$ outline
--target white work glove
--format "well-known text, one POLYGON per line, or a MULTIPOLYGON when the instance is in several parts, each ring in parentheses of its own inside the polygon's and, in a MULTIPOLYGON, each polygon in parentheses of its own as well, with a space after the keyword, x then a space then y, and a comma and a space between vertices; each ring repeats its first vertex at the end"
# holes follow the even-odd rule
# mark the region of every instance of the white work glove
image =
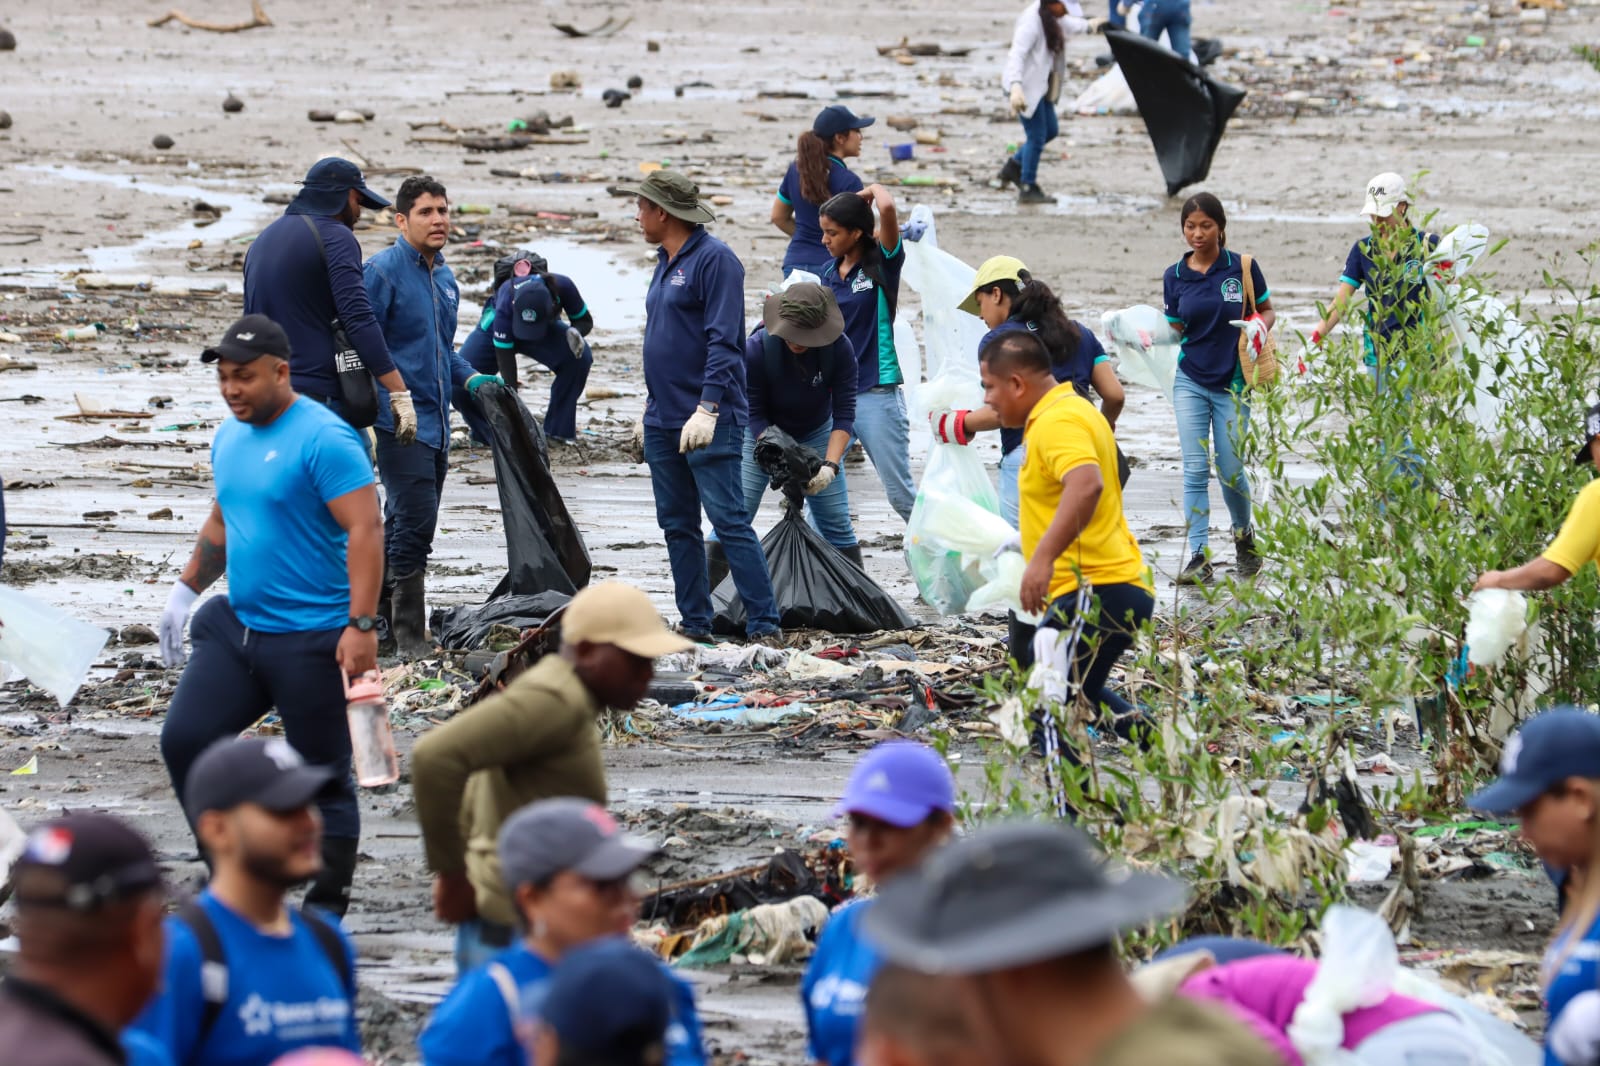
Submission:
POLYGON ((390 392, 391 411, 394 419, 394 435, 398 444, 408 445, 414 442, 417 434, 417 422, 413 402, 409 392, 390 392))
POLYGON ((1590 989, 1574 997, 1559 1014, 1547 1035, 1547 1046, 1565 1066, 1590 1066, 1600 1061, 1600 991, 1590 989))
POLYGON ((580 358, 583 352, 584 340, 583 336, 576 328, 568 326, 566 333, 566 342, 569 349, 574 358, 580 358))
POLYGON ((644 451, 644 443, 645 429, 642 416, 637 419, 632 428, 626 452, 631 461, 635 463, 641 463, 645 462, 644 451))
POLYGON ((1020 532, 1012 531, 997 547, 992 554, 992 558, 997 559, 1007 552, 1021 553, 1020 532))
POLYGON ((1260 355, 1269 331, 1266 323, 1259 314, 1254 314, 1243 320, 1231 320, 1229 324, 1239 329, 1248 339, 1248 343, 1256 355, 1260 355))
POLYGON ((1094 16, 1086 18, 1086 28, 1084 32, 1087 34, 1103 34, 1109 23, 1109 18, 1105 16, 1094 16))
POLYGON ((200 595, 182 580, 174 584, 160 621, 159 632, 159 645, 163 663, 169 668, 179 667, 185 662, 184 633, 190 611, 200 595))
POLYGON ((1131 12, 1133 6, 1129 3, 1118 3, 1117 9, 1118 17, 1125 19, 1131 12))
POLYGON ((1027 109, 1027 104, 1021 83, 1013 83, 1010 88, 1009 97, 1010 106, 1016 114, 1020 115, 1027 109))
POLYGON ((828 487, 836 477, 836 471, 832 466, 824 465, 819 469, 817 473, 805 486, 805 495, 810 496, 816 495, 828 487))
POLYGON ((687 423, 683 426, 680 436, 680 453, 684 454, 701 449, 712 444, 719 416, 703 407, 697 407, 687 423))

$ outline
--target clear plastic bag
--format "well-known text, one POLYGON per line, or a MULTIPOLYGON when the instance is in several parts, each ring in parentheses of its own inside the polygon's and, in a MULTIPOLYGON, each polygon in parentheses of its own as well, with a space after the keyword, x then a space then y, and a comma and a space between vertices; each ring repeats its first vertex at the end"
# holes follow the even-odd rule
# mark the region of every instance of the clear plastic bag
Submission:
POLYGON ((22 672, 30 682, 54 696, 63 708, 67 706, 85 679, 89 669, 109 638, 108 631, 77 619, 62 610, 14 589, 0 586, 0 660, 12 665, 22 672))
POLYGON ((1162 390, 1169 402, 1173 401, 1178 359, 1181 350, 1180 339, 1160 311, 1148 305, 1136 305, 1125 309, 1103 313, 1102 319, 1103 330, 1112 343, 1112 354, 1117 357, 1122 376, 1132 383, 1162 390), (1144 346, 1145 336, 1153 342, 1147 350, 1144 346))
POLYGON ((1500 664, 1511 647, 1516 644, 1527 630, 1527 599, 1521 592, 1493 588, 1477 590, 1468 598, 1469 618, 1466 629, 1467 658, 1474 665, 1492 667, 1500 664))
POLYGON ((965 610, 976 611, 988 608, 1007 608, 1030 622, 1035 618, 1023 610, 1020 601, 1020 582, 1027 562, 1018 551, 1001 551, 1002 547, 1016 539, 1017 533, 1002 516, 966 498, 929 489, 929 506, 922 532, 929 540, 963 556, 963 569, 975 566, 984 583, 969 594, 965 610))
POLYGON ((1316 972, 1285 1032, 1308 1066, 1338 1066, 1359 1061, 1342 1049, 1345 1014, 1380 1004, 1391 995, 1400 969, 1393 934, 1381 916, 1346 904, 1329 907, 1322 920, 1323 953, 1316 972))

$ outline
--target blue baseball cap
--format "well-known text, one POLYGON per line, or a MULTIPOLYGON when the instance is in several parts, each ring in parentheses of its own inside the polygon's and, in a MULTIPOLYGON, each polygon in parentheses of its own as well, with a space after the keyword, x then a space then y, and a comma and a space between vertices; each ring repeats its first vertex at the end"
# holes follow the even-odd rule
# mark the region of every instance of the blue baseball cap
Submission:
POLYGON ((286 212, 316 215, 334 215, 344 208, 349 190, 356 190, 363 206, 376 210, 390 206, 390 201, 369 188, 366 184, 360 168, 351 161, 336 157, 327 157, 313 164, 300 184, 302 188, 286 212))
POLYGON ((942 757, 929 746, 910 741, 889 741, 870 749, 856 763, 834 815, 858 814, 868 816, 901 828, 909 828, 923 822, 935 811, 954 812, 954 780, 942 757))
POLYGON ((664 1061, 666 1037, 672 1020, 673 982, 659 962, 623 937, 593 941, 566 954, 554 970, 540 1009, 540 1021, 554 1031, 560 1043, 560 1061, 604 1063, 608 1066, 640 1066, 664 1061))
POLYGON ((1469 807, 1495 814, 1514 813, 1571 777, 1600 778, 1600 716, 1575 707, 1565 706, 1549 710, 1529 720, 1507 739, 1502 754, 1499 778, 1468 800, 1469 807))
POLYGON ((812 129, 814 133, 825 141, 842 133, 871 126, 875 123, 875 118, 870 116, 857 116, 845 105, 830 105, 822 110, 814 121, 812 129))

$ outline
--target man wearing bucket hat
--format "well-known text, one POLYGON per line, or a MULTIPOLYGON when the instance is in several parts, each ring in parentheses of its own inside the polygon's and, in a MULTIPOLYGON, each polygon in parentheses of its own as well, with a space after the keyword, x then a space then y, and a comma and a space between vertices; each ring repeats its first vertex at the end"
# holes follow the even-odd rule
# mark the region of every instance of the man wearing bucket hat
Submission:
MULTIPOLYGON (((1577 495, 1557 536, 1541 556, 1510 570, 1485 572, 1475 583, 1474 590, 1493 588, 1526 591, 1540 591, 1563 584, 1591 561, 1600 567, 1600 480, 1592 480, 1577 495)), ((1582 444, 1574 458, 1575 465, 1591 464, 1600 471, 1600 404, 1588 408, 1585 419, 1582 444)))
POLYGON ((1153 1005, 1145 1001, 1126 976, 1114 948, 1121 932, 1168 916, 1184 906, 1186 886, 1162 876, 1108 871, 1081 829, 1057 825, 1014 823, 986 828, 935 853, 915 871, 886 885, 863 923, 863 931, 887 961, 921 972, 955 977, 961 994, 950 1009, 963 1011, 977 1033, 993 1048, 988 1061, 1028 1062, 1048 1066, 1146 1066, 1268 1066, 1282 1061, 1261 1039, 1215 1007, 1174 997, 1153 1005))
MULTIPOLYGON (((831 289, 816 283, 796 283, 765 299, 762 324, 751 333, 744 352, 751 421, 743 443, 742 483, 745 508, 753 522, 769 480, 755 459, 755 440, 770 426, 776 426, 825 458, 821 469, 805 488, 812 524, 825 539, 860 568, 864 561, 850 520, 845 482, 840 466, 853 429, 856 401, 856 356, 831 289)), ((713 533, 706 542, 710 586, 715 588, 729 569, 720 544, 713 533)))
POLYGON ((647 293, 643 356, 648 401, 642 421, 643 456, 650 469, 658 523, 665 536, 683 633, 709 642, 713 615, 701 521, 702 507, 721 543, 733 581, 747 611, 747 634, 755 640, 776 640, 779 635, 778 615, 764 556, 745 507, 741 485, 741 456, 749 417, 744 366, 744 268, 732 250, 702 227, 716 216, 700 201, 698 187, 682 175, 660 169, 624 191, 637 197, 637 220, 647 241, 658 245, 658 263, 647 293))
POLYGON ((345 415, 335 360, 335 327, 340 327, 365 366, 389 394, 396 439, 406 444, 415 438, 417 427, 412 398, 391 357, 366 289, 361 248, 352 230, 363 208, 377 210, 391 206, 389 201, 368 187, 359 168, 348 160, 330 157, 318 161, 306 173, 301 189, 280 218, 269 224, 251 244, 244 263, 244 313, 261 313, 279 323, 289 337, 291 378, 296 391, 345 415))
POLYGON ((580 797, 603 805, 607 795, 596 720, 607 708, 630 709, 644 696, 652 677, 654 659, 692 648, 690 641, 670 633, 644 592, 619 582, 603 582, 580 590, 560 616, 562 648, 516 679, 505 689, 419 739, 410 759, 414 799, 428 865, 435 875, 434 906, 438 918, 457 925, 457 962, 463 973, 512 943, 516 912, 496 858, 495 841, 509 815, 531 802, 554 796, 580 797))

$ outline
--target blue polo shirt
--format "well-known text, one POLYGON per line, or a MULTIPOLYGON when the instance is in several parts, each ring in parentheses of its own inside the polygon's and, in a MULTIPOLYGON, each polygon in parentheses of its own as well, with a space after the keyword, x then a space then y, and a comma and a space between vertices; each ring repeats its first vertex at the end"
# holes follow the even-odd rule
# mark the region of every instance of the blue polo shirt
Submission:
MULTIPOLYGON (((505 994, 486 965, 468 973, 441 1003, 420 1036, 418 1046, 424 1066, 533 1066, 525 1038, 535 1027, 554 968, 521 942, 496 955, 492 962, 504 967, 515 983, 518 999, 515 1016, 505 994)), ((707 1061, 692 988, 681 977, 667 970, 674 992, 672 1020, 667 1032, 665 1066, 704 1066, 707 1061)))
MULTIPOLYGON (((1545 963, 1547 967, 1557 958, 1564 957, 1559 970, 1549 985, 1546 996, 1547 1024, 1544 1031, 1548 1034, 1570 1002, 1578 995, 1600 987, 1600 920, 1581 932, 1581 940, 1566 951, 1572 935, 1578 935, 1579 931, 1567 934, 1554 942, 1547 951, 1545 963)), ((1547 1045, 1544 1054, 1544 1066, 1564 1066, 1547 1045)))
MULTIPOLYGON (((1425 317, 1431 299, 1426 284, 1426 260, 1440 242, 1439 235, 1413 228, 1399 240, 1400 248, 1396 258, 1374 258, 1374 239, 1371 235, 1356 242, 1351 248, 1340 281, 1364 292, 1368 301, 1364 313, 1368 333, 1386 339, 1415 325, 1425 317)), ((1376 351, 1369 335, 1365 350, 1366 365, 1376 365, 1376 351)))
POLYGON ((346 534, 326 506, 333 500, 374 483, 372 466, 358 433, 328 408, 300 396, 269 425, 257 427, 231 417, 218 428, 211 450, 216 496, 226 528, 226 569, 229 603, 244 626, 266 633, 317 632, 344 628, 350 614, 346 534))
POLYGON ((876 900, 865 898, 850 901, 837 908, 819 935, 816 948, 801 984, 802 1007, 807 1020, 809 1059, 830 1066, 852 1066, 858 1031, 868 989, 882 962, 878 953, 860 933, 861 918, 876 900))
MULTIPOLYGON (((1190 252, 1163 275, 1164 311, 1169 322, 1183 327, 1178 369, 1196 383, 1217 392, 1243 387, 1243 380, 1238 363, 1239 329, 1229 323, 1246 317, 1241 257, 1224 248, 1221 255, 1206 273, 1200 273, 1189 267, 1190 252)), ((1270 301, 1270 293, 1258 260, 1252 260, 1252 282, 1257 306, 1270 301)))
MULTIPOLYGON (((1079 331, 1079 342, 1076 350, 1062 358, 1060 353, 1052 352, 1052 373, 1058 382, 1071 382, 1085 399, 1090 397, 1092 375, 1095 367, 1109 358, 1095 333, 1081 321, 1074 321, 1079 331)), ((1037 325, 1018 319, 1009 319, 987 333, 979 344, 980 353, 996 338, 1004 333, 1020 329, 1036 333, 1037 325)), ((1002 455, 1006 455, 1022 443, 1024 431, 1020 428, 1001 428, 1002 455)))
MULTIPOLYGON (((903 382, 896 351, 887 295, 858 264, 844 278, 838 274, 839 260, 835 258, 827 267, 822 280, 833 289, 845 323, 845 334, 850 340, 858 355, 858 391, 865 391, 874 387, 898 385, 903 382)), ((883 248, 885 289, 897 295, 905 259, 904 243, 898 239, 893 249, 883 248)))
MULTIPOLYGON (((791 162, 777 191, 777 198, 794 210, 794 231, 783 258, 783 270, 786 275, 794 268, 813 270, 819 273, 832 258, 823 244, 819 216, 820 204, 813 204, 802 195, 797 163, 791 162)), ((830 196, 848 192, 858 192, 864 187, 861 179, 838 158, 829 155, 828 189, 830 196)))
POLYGON ((829 349, 809 349, 797 356, 780 340, 768 336, 763 325, 757 327, 746 343, 745 354, 749 404, 749 439, 754 439, 770 425, 776 425, 797 438, 805 437, 830 421, 834 431, 853 432, 857 390, 857 359, 848 337, 841 335, 829 349), (769 345, 776 348, 777 380, 769 377, 769 345))
MULTIPOLYGON (((448 449, 450 398, 453 387, 463 385, 475 371, 454 349, 460 289, 440 252, 430 262, 401 236, 393 246, 378 253, 366 262, 364 272, 369 299, 394 362, 411 393, 418 424, 417 441, 436 450, 448 449)), ((393 432, 393 418, 386 389, 380 385, 376 429, 393 432)))
POLYGON ((590 313, 575 283, 565 275, 549 274, 548 281, 538 275, 512 279, 501 285, 480 317, 478 325, 461 346, 462 357, 473 367, 482 373, 495 373, 497 365, 496 350, 511 350, 538 359, 541 349, 553 344, 570 357, 565 337, 566 325, 560 320, 563 313, 573 325, 590 313))
POLYGON ((646 320, 643 336, 643 368, 648 391, 644 425, 669 430, 681 429, 701 402, 718 404, 719 424, 745 425, 748 416, 744 370, 744 267, 730 247, 698 226, 674 257, 669 259, 665 248, 658 249, 658 263, 646 296, 646 320))

